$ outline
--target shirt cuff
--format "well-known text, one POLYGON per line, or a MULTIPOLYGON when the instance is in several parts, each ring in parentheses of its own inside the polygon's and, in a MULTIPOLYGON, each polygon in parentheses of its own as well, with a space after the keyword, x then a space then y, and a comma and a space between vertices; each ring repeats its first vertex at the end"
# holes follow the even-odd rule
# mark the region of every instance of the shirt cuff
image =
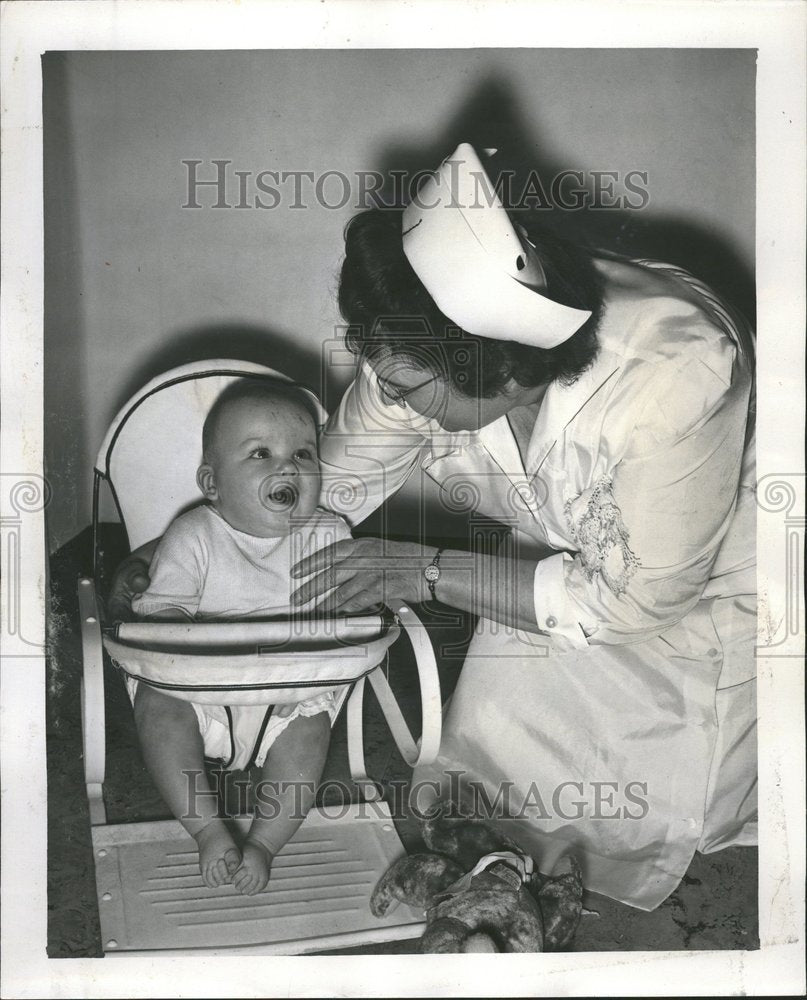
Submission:
POLYGON ((588 642, 574 605, 567 592, 565 584, 565 561, 572 559, 566 553, 559 553, 537 562, 534 578, 534 604, 536 619, 539 628, 554 639, 560 648, 571 648, 582 649, 588 647, 588 642))

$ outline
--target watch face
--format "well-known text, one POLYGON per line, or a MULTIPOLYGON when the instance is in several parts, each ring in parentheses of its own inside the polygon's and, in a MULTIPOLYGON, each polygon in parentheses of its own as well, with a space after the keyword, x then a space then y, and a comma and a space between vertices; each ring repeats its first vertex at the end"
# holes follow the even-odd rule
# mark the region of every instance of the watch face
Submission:
POLYGON ((436 582, 440 576, 440 569, 434 565, 428 565, 424 571, 425 580, 432 582, 436 582))

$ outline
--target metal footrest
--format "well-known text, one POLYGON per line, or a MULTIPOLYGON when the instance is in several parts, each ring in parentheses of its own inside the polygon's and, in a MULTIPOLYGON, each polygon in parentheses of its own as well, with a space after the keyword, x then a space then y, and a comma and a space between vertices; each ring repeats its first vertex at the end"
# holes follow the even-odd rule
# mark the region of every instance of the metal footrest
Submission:
POLYGON ((267 890, 254 896, 242 896, 230 885, 210 890, 201 880, 195 843, 176 820, 92 827, 92 833, 103 948, 107 955, 143 953, 180 954, 201 950, 208 954, 297 954, 421 936, 424 927, 423 914, 402 904, 380 920, 370 913, 369 897, 380 875, 404 852, 385 803, 377 802, 312 810, 296 835, 276 858, 267 890))

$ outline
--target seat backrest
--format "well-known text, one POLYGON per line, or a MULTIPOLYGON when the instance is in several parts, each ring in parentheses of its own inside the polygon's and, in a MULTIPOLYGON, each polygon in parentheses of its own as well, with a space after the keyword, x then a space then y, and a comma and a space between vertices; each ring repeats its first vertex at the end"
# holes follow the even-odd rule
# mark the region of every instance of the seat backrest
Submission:
MULTIPOLYGON (((196 484, 196 472, 201 460, 203 423, 212 405, 224 389, 240 377, 258 377, 292 384, 290 378, 268 367, 235 360, 207 360, 172 369, 149 382, 123 406, 111 424, 97 457, 96 469, 110 484, 132 548, 161 535, 179 513, 201 501, 202 497, 196 484)), ((328 416, 312 392, 306 389, 323 423, 328 416)))

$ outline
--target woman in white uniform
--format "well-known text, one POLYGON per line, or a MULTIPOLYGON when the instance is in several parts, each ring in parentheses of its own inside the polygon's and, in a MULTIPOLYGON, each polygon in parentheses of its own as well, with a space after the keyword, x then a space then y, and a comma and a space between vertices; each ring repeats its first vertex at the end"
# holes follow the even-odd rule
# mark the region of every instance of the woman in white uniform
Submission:
POLYGON ((364 212, 349 225, 339 298, 352 348, 360 357, 359 373, 327 425, 320 452, 331 476, 331 503, 357 524, 419 468, 441 486, 447 503, 490 516, 512 528, 512 543, 496 557, 370 538, 346 541, 300 564, 302 600, 339 586, 323 608, 349 613, 382 600, 431 598, 481 616, 445 720, 437 764, 413 775, 422 806, 435 789, 476 813, 494 817, 547 871, 570 845, 578 853, 588 889, 651 910, 676 888, 695 852, 756 842, 755 541, 751 339, 713 294, 685 272, 660 264, 586 254, 515 231, 472 147, 463 144, 439 169, 405 212, 364 212))
MULTIPOLYGON (((340 297, 350 345, 360 357, 358 373, 322 436, 326 504, 358 524, 418 469, 438 483, 448 504, 491 517, 511 528, 510 541, 497 556, 370 538, 343 541, 298 565, 300 602, 337 587, 321 607, 351 613, 379 601, 433 599, 480 616, 446 719, 437 763, 414 773, 418 807, 436 794, 497 822, 547 870, 571 846, 582 863, 587 889, 651 910, 677 887, 695 852, 756 842, 755 543, 751 340, 711 292, 686 273, 665 265, 588 254, 514 229, 472 147, 463 144, 440 168, 405 210, 362 213, 348 227, 340 297)), ((134 559, 117 576, 118 607, 146 583, 143 564, 134 559)))

